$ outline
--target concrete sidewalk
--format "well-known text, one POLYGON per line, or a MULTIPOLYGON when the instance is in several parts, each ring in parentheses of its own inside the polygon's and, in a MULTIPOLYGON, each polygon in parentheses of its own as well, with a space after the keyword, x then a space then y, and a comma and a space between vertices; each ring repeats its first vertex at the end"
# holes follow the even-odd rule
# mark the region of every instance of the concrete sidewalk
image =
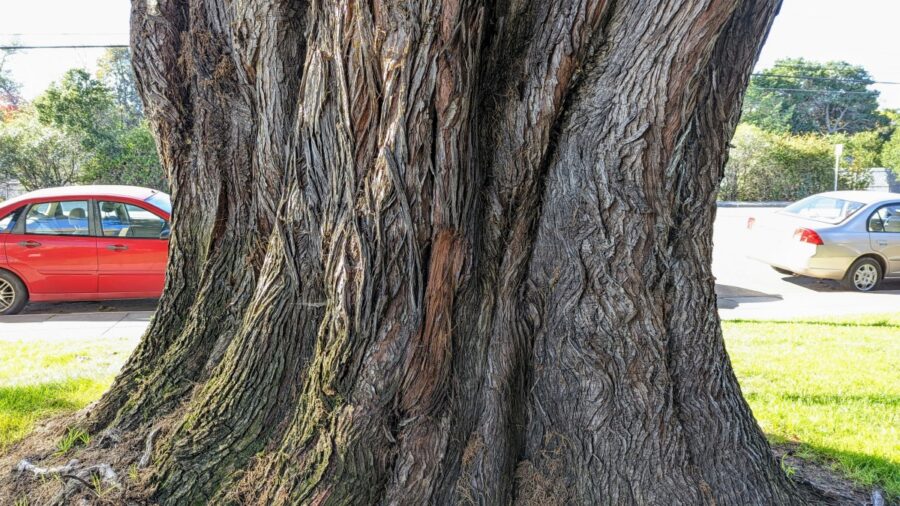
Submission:
POLYGON ((26 314, 11 316, 0 316, 0 340, 13 340, 43 338, 91 338, 116 338, 141 336, 153 315, 153 311, 135 311, 119 312, 102 312, 55 314, 26 314))
POLYGON ((757 319, 792 320, 808 318, 853 316, 868 314, 897 314, 900 299, 900 290, 883 290, 870 293, 862 293, 836 290, 831 292, 809 294, 785 292, 781 294, 757 292, 725 285, 716 285, 720 318, 724 320, 737 319, 757 319))

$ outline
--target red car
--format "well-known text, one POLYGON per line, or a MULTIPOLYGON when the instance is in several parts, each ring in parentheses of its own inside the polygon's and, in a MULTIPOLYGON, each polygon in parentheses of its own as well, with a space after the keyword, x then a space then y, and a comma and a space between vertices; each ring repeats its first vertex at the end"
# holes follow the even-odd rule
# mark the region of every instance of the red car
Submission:
POLYGON ((149 298, 159 297, 163 288, 167 256, 171 203, 168 195, 153 189, 125 186, 75 186, 39 190, 0 203, 0 315, 17 313, 30 301, 62 301, 149 298))

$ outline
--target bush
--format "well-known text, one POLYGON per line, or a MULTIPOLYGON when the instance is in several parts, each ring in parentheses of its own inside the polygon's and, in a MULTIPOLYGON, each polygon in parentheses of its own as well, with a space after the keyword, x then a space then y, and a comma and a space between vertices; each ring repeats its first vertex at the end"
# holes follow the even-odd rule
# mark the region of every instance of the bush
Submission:
POLYGON ((29 191, 41 188, 55 186, 64 186, 78 181, 80 170, 87 156, 79 144, 60 130, 40 124, 29 110, 25 110, 16 114, 13 119, 0 125, 0 176, 3 180, 16 179, 29 191))
POLYGON ((900 127, 896 127, 888 142, 884 146, 882 151, 881 160, 884 167, 891 169, 896 176, 900 178, 900 127))
POLYGON ((797 136, 766 132, 754 126, 743 124, 738 127, 732 143, 732 147, 720 190, 720 198, 724 200, 753 201, 780 201, 795 200, 830 189, 833 185, 833 147, 824 137, 816 135, 803 135, 797 136))
POLYGON ((793 201, 813 194, 832 190, 834 186, 834 145, 845 144, 839 184, 840 189, 865 189, 871 182, 870 167, 878 167, 883 140, 876 131, 862 132, 852 135, 838 135, 826 136, 814 134, 792 135, 785 133, 768 132, 749 124, 740 124, 736 131, 720 189, 719 198, 723 200, 752 201, 793 201))

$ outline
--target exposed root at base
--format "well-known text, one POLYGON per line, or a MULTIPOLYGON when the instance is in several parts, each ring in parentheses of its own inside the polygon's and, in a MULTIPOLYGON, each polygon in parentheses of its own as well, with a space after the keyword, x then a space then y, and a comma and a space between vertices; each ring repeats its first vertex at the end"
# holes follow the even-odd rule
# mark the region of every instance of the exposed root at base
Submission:
POLYGON ((122 489, 118 476, 111 465, 104 463, 80 467, 80 462, 76 459, 71 460, 63 466, 45 468, 35 465, 24 458, 17 465, 15 471, 20 474, 31 473, 36 477, 57 477, 61 479, 63 486, 57 495, 51 500, 50 504, 60 505, 68 504, 73 496, 84 489, 96 497, 102 497, 111 489, 122 489))
POLYGON ((38 425, 30 435, 7 448, 0 456, 0 505, 15 504, 87 505, 153 504, 149 499, 152 489, 150 482, 154 451, 159 451, 160 442, 170 426, 183 416, 183 412, 178 410, 157 419, 153 425, 130 430, 107 428, 97 434, 86 445, 76 445, 64 456, 59 454, 56 442, 73 427, 82 427, 88 410, 49 419, 38 425))
POLYGON ((160 432, 160 427, 157 426, 150 431, 146 439, 145 447, 144 451, 139 460, 137 465, 139 469, 143 469, 147 467, 150 463, 152 455, 153 447, 153 443, 156 436, 160 432))

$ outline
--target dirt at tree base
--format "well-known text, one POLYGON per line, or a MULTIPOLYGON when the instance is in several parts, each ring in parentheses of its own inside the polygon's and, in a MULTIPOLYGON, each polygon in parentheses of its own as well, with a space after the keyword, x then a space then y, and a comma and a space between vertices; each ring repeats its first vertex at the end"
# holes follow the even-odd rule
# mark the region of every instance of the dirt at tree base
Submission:
POLYGON ((882 497, 884 506, 900 504, 896 501, 889 501, 879 487, 871 488, 856 484, 833 469, 825 459, 806 459, 797 456, 801 444, 794 442, 787 442, 772 446, 774 454, 782 463, 783 468, 792 470, 789 473, 792 480, 804 486, 810 487, 826 498, 828 504, 844 506, 856 505, 867 506, 878 506, 873 503, 875 491, 882 497))
MULTIPOLYGON (((81 412, 55 417, 39 424, 32 433, 22 440, 13 444, 0 455, 0 506, 75 505, 137 505, 154 504, 148 499, 151 492, 148 486, 153 467, 138 468, 138 463, 146 448, 146 430, 109 434, 92 434, 90 441, 86 446, 76 446, 64 454, 58 454, 57 445, 70 428, 81 426, 90 407, 81 412), (115 474, 115 484, 101 480, 92 473, 85 479, 76 476, 79 470, 108 463, 115 474), (62 467, 77 461, 70 472, 40 476, 31 471, 22 471, 20 465, 24 461, 44 469, 62 467)), ((172 422, 170 417, 160 421, 160 427, 172 422)))
MULTIPOLYGON (((79 466, 90 466, 101 462, 112 464, 122 487, 101 487, 99 494, 85 483, 74 493, 67 496, 64 504, 101 506, 112 505, 151 505, 156 504, 148 499, 152 492, 148 487, 148 479, 153 470, 151 466, 142 470, 135 467, 145 449, 146 433, 121 434, 115 443, 104 442, 101 436, 94 437, 88 446, 76 448, 65 455, 56 455, 55 443, 63 436, 69 427, 76 426, 84 413, 51 418, 39 426, 27 437, 8 448, 0 457, 0 506, 19 505, 24 498, 29 506, 35 505, 54 504, 71 478, 38 478, 31 473, 18 471, 17 466, 23 459, 42 467, 61 466, 74 459, 79 460, 79 466)), ((879 488, 864 487, 853 482, 836 471, 823 459, 807 459, 797 456, 801 447, 799 443, 789 442, 772 446, 773 452, 794 481, 802 487, 812 489, 823 499, 820 504, 839 506, 880 506, 872 501, 876 491, 882 496, 883 506, 899 505, 900 502, 885 497, 879 488)), ((517 471, 520 480, 516 503, 531 504, 563 504, 565 501, 547 502, 547 491, 564 492, 551 484, 543 483, 539 486, 526 480, 528 462, 517 471)))

